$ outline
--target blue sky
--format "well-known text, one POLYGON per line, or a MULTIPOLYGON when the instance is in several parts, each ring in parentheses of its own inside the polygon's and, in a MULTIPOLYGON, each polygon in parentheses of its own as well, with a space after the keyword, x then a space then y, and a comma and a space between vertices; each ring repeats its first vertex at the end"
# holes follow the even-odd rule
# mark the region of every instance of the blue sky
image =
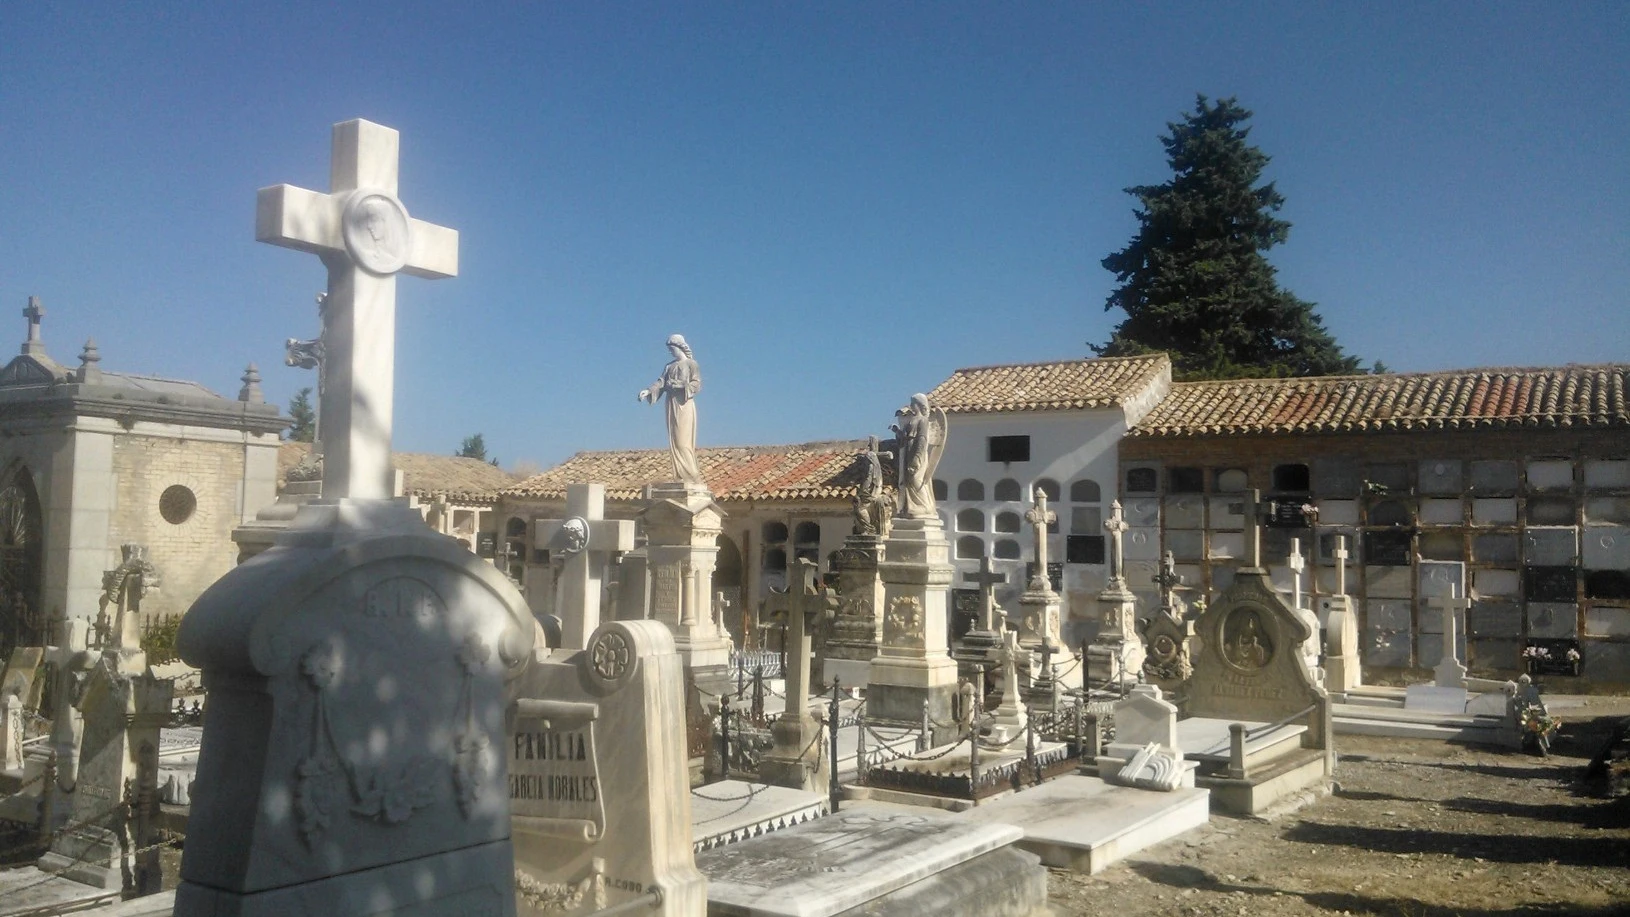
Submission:
POLYGON ((331 123, 362 116, 402 131, 401 197, 412 215, 462 232, 459 278, 399 281, 396 448, 447 453, 478 431, 501 462, 553 463, 580 449, 655 447, 665 442, 660 413, 634 400, 665 363, 664 337, 684 332, 702 365, 701 444, 777 443, 884 433, 896 407, 961 366, 1082 357, 1121 317, 1102 308, 1115 280, 1098 263, 1136 230, 1126 186, 1166 180, 1160 133, 1202 94, 1240 98, 1295 228, 1271 256, 1285 286, 1312 302, 1347 350, 1398 370, 1630 360, 1630 11, 1621 3, 1276 4, 620 3, 475 5, 451 4, 0 4, 0 316, 20 343, 26 295, 43 298, 48 350, 67 363, 95 336, 107 368, 193 379, 230 395, 246 362, 260 364, 268 399, 283 404, 311 375, 282 365, 282 339, 315 333, 313 295, 325 282, 316 257, 253 242, 255 189, 283 182, 326 191, 331 123))

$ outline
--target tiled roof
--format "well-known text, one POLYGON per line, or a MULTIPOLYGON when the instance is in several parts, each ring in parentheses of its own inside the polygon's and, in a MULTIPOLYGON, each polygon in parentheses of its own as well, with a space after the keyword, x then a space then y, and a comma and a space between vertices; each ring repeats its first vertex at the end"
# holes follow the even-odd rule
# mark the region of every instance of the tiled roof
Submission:
POLYGON ((1165 399, 1130 431, 1131 436, 1160 437, 1253 433, 1332 433, 1527 427, 1538 428, 1630 427, 1630 406, 1627 402, 1630 363, 1536 368, 1486 368, 1424 373, 1307 378, 1191 382, 1174 384, 1165 399))
MULTIPOLYGON (((479 459, 428 454, 395 452, 392 456, 393 467, 403 472, 406 492, 426 499, 438 493, 445 494, 452 502, 469 503, 493 503, 500 491, 516 482, 515 476, 479 459)), ((310 453, 310 443, 286 442, 280 445, 278 460, 280 485, 289 470, 310 453)))
MULTIPOLYGON (((706 482, 718 501, 797 499, 849 499, 865 475, 861 456, 867 445, 865 439, 780 446, 698 448, 698 460, 706 482)), ((671 481, 674 474, 667 449, 588 452, 580 452, 563 463, 504 491, 504 495, 563 499, 569 483, 604 483, 609 499, 636 499, 646 485, 671 481)))
POLYGON ((963 368, 956 371, 929 394, 930 402, 950 413, 1058 410, 1104 408, 1123 404, 1171 370, 1168 356, 1158 355, 963 368))

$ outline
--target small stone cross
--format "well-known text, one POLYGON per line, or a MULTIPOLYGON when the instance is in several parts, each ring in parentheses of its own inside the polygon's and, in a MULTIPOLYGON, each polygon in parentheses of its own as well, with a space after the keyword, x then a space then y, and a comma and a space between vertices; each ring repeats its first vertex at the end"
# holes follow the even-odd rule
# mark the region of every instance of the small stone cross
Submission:
POLYGON ((789 571, 789 583, 786 592, 770 591, 764 607, 773 615, 787 618, 788 663, 785 667, 787 714, 804 715, 808 703, 811 660, 813 649, 810 626, 825 607, 825 599, 816 589, 817 565, 806 558, 799 558, 796 571, 789 571))
POLYGON ((327 498, 389 499, 394 491, 390 451, 394 382, 396 273, 432 279, 456 276, 458 269, 458 232, 411 218, 397 197, 399 135, 397 131, 360 119, 333 125, 330 193, 324 194, 284 184, 260 189, 257 200, 256 240, 319 255, 328 270, 328 320, 324 334, 326 386, 319 411, 325 422, 323 495, 327 498))
POLYGON ((1110 535, 1111 543, 1109 577, 1109 582, 1112 588, 1118 584, 1124 588, 1124 568, 1123 535, 1130 528, 1123 517, 1121 504, 1118 500, 1112 502, 1110 516, 1104 521, 1103 526, 1110 535))
POLYGON ((1035 533, 1035 572, 1030 581, 1028 587, 1030 591, 1051 592, 1051 585, 1047 570, 1048 562, 1047 542, 1049 526, 1057 521, 1057 514, 1048 508, 1046 493, 1041 487, 1032 487, 1033 506, 1025 515, 1025 519, 1033 525, 1035 533))
POLYGON ((963 581, 979 585, 982 601, 980 629, 992 632, 1000 632, 1001 628, 997 626, 996 618, 995 585, 1007 583, 1008 577, 1007 573, 997 573, 992 570, 989 555, 980 558, 980 571, 976 573, 963 573, 963 581))
POLYGON ((1260 500, 1260 491, 1254 489, 1246 492, 1242 503, 1231 505, 1232 510, 1236 505, 1244 518, 1246 554, 1245 568, 1256 568, 1261 566, 1260 541, 1261 515, 1263 505, 1260 500))
POLYGON ((586 648, 588 638, 601 624, 602 584, 607 561, 612 553, 624 553, 633 549, 635 524, 632 520, 608 520, 604 518, 605 490, 603 484, 569 484, 567 488, 567 518, 539 531, 537 536, 554 557, 563 559, 557 590, 556 614, 562 621, 562 647, 586 648))
POLYGON ((43 354, 44 348, 40 334, 40 328, 45 312, 37 296, 29 296, 22 314, 28 319, 27 337, 21 349, 21 354, 43 354))
POLYGON ((1164 553, 1159 571, 1151 577, 1152 581, 1161 592, 1163 607, 1169 612, 1175 612, 1177 605, 1175 594, 1178 587, 1183 584, 1184 578, 1176 573, 1174 553, 1169 550, 1164 553))
POLYGON ((1292 608, 1297 609, 1302 609, 1303 579, 1303 573, 1306 568, 1306 561, 1300 550, 1300 538, 1292 538, 1287 564, 1292 573, 1292 591, 1293 597, 1292 608))
POLYGON ((1333 554, 1336 565, 1336 595, 1345 595, 1346 561, 1349 555, 1347 548, 1346 536, 1337 535, 1335 548, 1333 554))
POLYGON ((1448 583, 1448 596, 1437 595, 1426 598, 1426 605, 1441 610, 1441 624, 1443 647, 1439 663, 1434 667, 1435 683, 1441 687, 1464 687, 1467 669, 1457 656, 1458 640, 1456 612, 1466 613, 1470 606, 1470 600, 1463 595, 1459 584, 1448 583))

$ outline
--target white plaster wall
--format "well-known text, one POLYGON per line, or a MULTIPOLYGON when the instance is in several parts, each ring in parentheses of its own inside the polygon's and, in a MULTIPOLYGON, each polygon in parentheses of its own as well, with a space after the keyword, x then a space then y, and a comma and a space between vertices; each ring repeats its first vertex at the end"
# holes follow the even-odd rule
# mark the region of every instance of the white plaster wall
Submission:
MULTIPOLYGON (((1085 477, 1099 484, 1103 516, 1117 493, 1118 443, 1127 430, 1126 415, 1119 409, 950 415, 947 443, 936 476, 946 484, 948 499, 941 504, 954 559, 956 540, 964 534, 955 530, 956 513, 971 506, 985 512, 985 539, 989 553, 998 537, 993 531, 995 514, 1003 510, 1026 512, 1031 483, 1046 477, 1059 482, 1062 500, 1050 507, 1058 513, 1059 533, 1049 537, 1048 554, 1051 562, 1062 562, 1070 526, 1069 484, 1085 477), (1030 438, 1030 461, 1009 464, 988 461, 988 437, 1027 434, 1030 438), (994 484, 1005 477, 1019 481, 1026 503, 997 502, 993 498, 994 484), (956 500, 957 484, 967 477, 984 483, 986 499, 978 502, 956 500)), ((1096 592, 1101 590, 1106 572, 1103 564, 1067 564, 1065 570, 1063 619, 1080 621, 1097 613, 1096 592)), ((1021 546, 1020 560, 992 560, 994 570, 1008 573, 1008 584, 997 589, 997 600, 1006 608, 1017 608, 1025 563, 1034 560, 1034 533, 1029 523, 1024 523, 1017 538, 1021 546)), ((952 560, 958 571, 954 588, 970 588, 963 580, 963 573, 978 572, 978 560, 952 560)))

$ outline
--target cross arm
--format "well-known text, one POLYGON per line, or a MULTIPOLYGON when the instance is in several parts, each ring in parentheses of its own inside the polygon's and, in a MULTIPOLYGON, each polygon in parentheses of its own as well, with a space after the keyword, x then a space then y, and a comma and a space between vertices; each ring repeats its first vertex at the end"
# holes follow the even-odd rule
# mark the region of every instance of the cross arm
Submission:
POLYGON ((445 227, 409 218, 411 248, 402 272, 414 276, 426 279, 440 279, 458 276, 458 231, 445 227))
POLYGON ((285 184, 261 188, 257 194, 256 223, 256 240, 321 255, 344 249, 341 226, 343 205, 341 197, 312 191, 285 184))

